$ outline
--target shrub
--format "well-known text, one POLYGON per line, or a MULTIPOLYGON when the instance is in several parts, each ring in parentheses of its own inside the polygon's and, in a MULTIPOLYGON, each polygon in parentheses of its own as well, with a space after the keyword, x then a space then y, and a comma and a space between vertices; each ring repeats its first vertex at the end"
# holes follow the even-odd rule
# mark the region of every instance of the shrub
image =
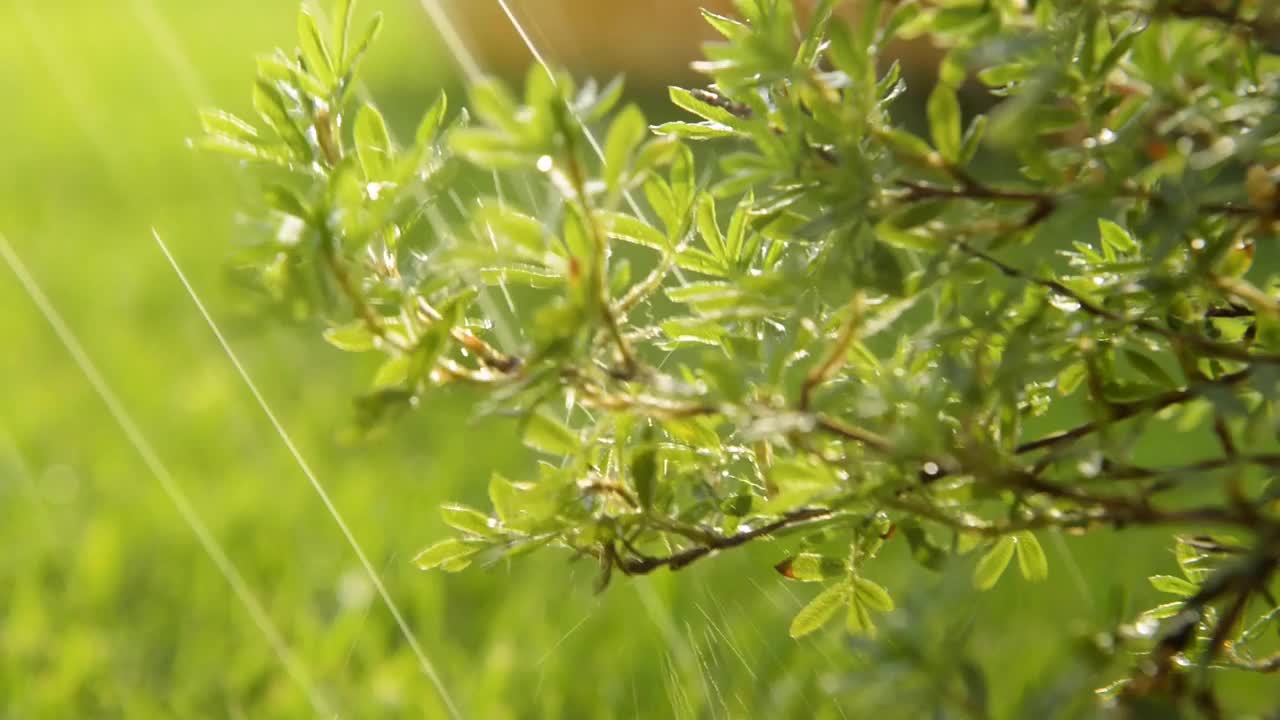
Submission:
POLYGON ((534 67, 519 97, 492 79, 472 86, 468 110, 450 114, 442 94, 408 142, 396 142, 374 103, 353 99, 359 64, 379 25, 349 38, 350 2, 340 2, 331 33, 303 11, 299 51, 262 57, 253 96, 261 127, 220 112, 206 112, 204 144, 261 165, 273 232, 256 246, 252 268, 276 300, 339 318, 323 334, 337 348, 386 357, 357 405, 356 432, 374 433, 440 385, 478 386, 487 398, 480 411, 519 415, 526 444, 546 457, 525 477, 491 479, 489 512, 451 504, 442 513, 457 533, 421 552, 419 566, 454 571, 545 547, 595 559, 601 590, 616 576, 678 569, 755 540, 789 538, 781 575, 824 587, 790 624, 797 637, 841 615, 848 632, 870 635, 894 601, 866 565, 894 535, 931 569, 973 555, 972 584, 990 589, 1013 563, 1031 581, 1050 572, 1037 533, 1154 526, 1171 529, 1183 577, 1153 576, 1151 584, 1177 597, 1105 635, 1099 649, 1142 653, 1109 695, 1128 707, 1156 698, 1188 701, 1215 715, 1214 671, 1280 670, 1280 656, 1265 649, 1280 613, 1273 593, 1279 560, 1280 305, 1276 276, 1251 266, 1257 242, 1274 236, 1280 212, 1276 165, 1280 157, 1280 12, 1271 3, 1209 0, 868 2, 846 23, 826 0, 802 18, 787 0, 739 0, 740 19, 705 13, 724 41, 706 46, 707 88, 670 88, 670 98, 690 119, 650 126, 616 81, 602 87, 534 67), (921 36, 945 50, 924 107, 927 133, 893 111, 906 86, 880 52, 891 40, 921 36), (1195 458, 1160 444, 1209 436, 1215 449, 1195 458))

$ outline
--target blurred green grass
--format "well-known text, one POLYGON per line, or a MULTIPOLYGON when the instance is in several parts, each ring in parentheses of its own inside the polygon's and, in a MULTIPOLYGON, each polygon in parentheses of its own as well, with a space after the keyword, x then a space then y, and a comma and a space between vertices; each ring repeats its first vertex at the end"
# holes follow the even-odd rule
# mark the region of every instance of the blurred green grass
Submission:
MULTIPOLYGON (((531 461, 506 421, 470 422, 466 393, 444 393, 370 447, 340 447, 334 439, 367 372, 320 342, 314 328, 285 326, 251 314, 224 272, 242 229, 235 217, 244 192, 233 167, 187 149, 203 102, 245 111, 255 54, 293 41, 294 0, 194 3, 169 0, 92 3, 81 0, 17 0, 0 5, 0 53, 6 109, 0 113, 0 232, 16 247, 142 427, 324 692, 347 717, 444 717, 442 706, 338 531, 205 328, 149 236, 153 227, 166 238, 331 493, 468 717, 856 717, 873 706, 889 717, 910 717, 910 699, 892 695, 906 680, 872 664, 837 631, 798 643, 786 637, 787 622, 814 588, 784 585, 770 567, 783 551, 767 545, 727 554, 672 575, 617 580, 602 596, 591 593, 591 564, 544 554, 507 566, 450 576, 419 573, 408 560, 444 532, 434 509, 446 499, 481 503, 491 470, 524 476, 531 461)), ((307 717, 309 705, 12 275, 0 270, 0 707, 4 718, 117 717, 307 717)), ((912 623, 973 616, 977 628, 971 650, 988 673, 997 716, 1017 715, 1020 698, 1070 667, 1076 632, 1108 622, 1114 590, 1154 566, 1172 567, 1165 535, 1153 534, 1049 542, 1052 580, 1034 587, 1010 576, 995 593, 948 592, 946 606, 927 602, 944 582, 911 566, 899 542, 871 573, 894 591, 912 623)), ((414 2, 365 2, 390 17, 369 61, 367 82, 394 116, 411 117, 441 85, 456 86, 452 65, 414 2)), ((1155 604, 1155 592, 1136 586, 1129 611, 1155 604)))

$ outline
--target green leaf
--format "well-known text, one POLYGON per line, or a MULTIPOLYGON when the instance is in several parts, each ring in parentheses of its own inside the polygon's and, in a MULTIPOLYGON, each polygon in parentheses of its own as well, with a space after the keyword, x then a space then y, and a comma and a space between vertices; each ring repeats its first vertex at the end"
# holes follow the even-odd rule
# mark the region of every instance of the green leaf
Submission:
POLYGON ((1273 352, 1280 349, 1280 318, 1264 312, 1257 314, 1255 319, 1256 333, 1255 342, 1259 347, 1273 352))
POLYGON ((786 578, 802 582, 818 582, 842 575, 846 573, 845 564, 840 559, 823 555, 819 553, 801 553, 774 566, 776 570, 786 578))
POLYGON ((731 137, 737 133, 732 127, 723 124, 709 121, 698 123, 693 123, 677 121, 673 121, 650 127, 652 131, 660 135, 671 135, 688 140, 699 141, 731 137))
POLYGON ((921 10, 916 0, 908 0, 899 3, 892 11, 881 32, 882 42, 896 37, 899 31, 915 22, 921 15, 921 10))
POLYGON ((606 136, 604 145, 605 163, 604 175, 607 187, 617 189, 628 169, 631 155, 644 139, 649 131, 643 112, 636 105, 628 105, 615 117, 606 136))
POLYGON ((445 92, 441 91, 437 99, 425 113, 417 129, 415 136, 415 142, 423 146, 433 143, 443 124, 448 105, 448 100, 445 92))
POLYGON ((519 493, 515 485, 495 471, 491 476, 488 488, 488 495, 496 515, 504 524, 512 521, 517 515, 519 504, 516 499, 519 493))
POLYGON ((959 166, 967 166, 974 158, 984 138, 988 124, 988 116, 979 114, 970 123, 962 139, 960 152, 956 161, 959 166))
POLYGON ((307 5, 303 4, 298 17, 298 32, 302 53, 308 70, 314 74, 327 88, 333 86, 335 77, 335 67, 319 29, 318 22, 307 5))
POLYGON ((354 0, 336 0, 333 11, 333 25, 331 33, 330 47, 333 48, 333 59, 337 66, 337 73, 345 72, 347 60, 347 49, 350 24, 354 9, 354 0))
POLYGON ((748 247, 745 241, 748 228, 748 220, 754 200, 752 193, 748 192, 740 201, 736 207, 730 219, 729 226, 724 237, 724 254, 723 258, 726 265, 733 266, 742 266, 744 248, 748 247))
POLYGON ((437 308, 442 318, 432 323, 418 339, 411 355, 412 364, 408 373, 411 378, 427 377, 435 367, 441 356, 450 348, 452 340, 451 332, 453 328, 462 322, 465 312, 475 293, 474 288, 467 288, 449 298, 437 308))
POLYGON ((893 218, 887 218, 876 225, 874 229, 876 237, 883 242, 901 249, 931 252, 939 252, 946 249, 949 240, 942 234, 925 229, 904 229, 898 226, 893 222, 893 218))
POLYGON ((811 633, 829 621, 841 607, 849 601, 851 594, 851 587, 849 583, 843 582, 830 586, 821 592, 803 608, 799 612, 794 618, 789 629, 790 637, 799 638, 811 633))
POLYGON ((724 16, 718 14, 705 9, 701 9, 701 13, 703 17, 716 31, 720 33, 726 38, 732 40, 749 33, 748 26, 734 19, 724 16))
POLYGON ((1138 244, 1126 230, 1117 224, 1109 220, 1099 219, 1098 224, 1101 240, 1103 244, 1112 248, 1116 251, 1123 254, 1135 253, 1138 249, 1138 244))
POLYGON ((323 334, 325 340, 335 347, 348 352, 363 352, 375 349, 376 345, 376 338, 370 331, 364 321, 354 321, 347 324, 327 329, 323 334))
POLYGON ((967 73, 970 52, 969 48, 957 47, 947 52, 940 61, 938 71, 938 84, 955 89, 960 88, 964 83, 967 73))
POLYGON ((357 155, 366 180, 371 182, 385 179, 391 177, 393 152, 390 137, 382 114, 373 105, 366 105, 360 110, 355 123, 354 136, 357 155))
POLYGON ((201 125, 205 133, 212 135, 222 135, 243 142, 257 144, 260 140, 257 130, 250 124, 231 113, 216 109, 201 109, 200 114, 201 125))
MULTIPOLYGON (((869 55, 873 45, 876 41, 876 34, 881 30, 881 19, 884 4, 883 0, 868 0, 862 3, 862 15, 857 26, 856 45, 858 51, 869 55)), ((830 3, 832 11, 840 2, 830 3)))
POLYGON ((868 606, 858 596, 854 596, 849 604, 846 619, 846 629, 850 634, 872 637, 876 634, 876 628, 868 606))
POLYGON ((502 249, 515 252, 518 256, 540 259, 546 254, 548 234, 539 219, 516 211, 512 206, 496 201, 485 200, 473 216, 476 227, 476 233, 483 243, 491 238, 497 242, 502 249))
POLYGON ((383 14, 379 12, 373 15, 361 36, 360 40, 352 47, 345 60, 346 73, 354 73, 356 67, 380 32, 383 22, 383 14))
POLYGON ((470 558, 481 550, 477 546, 467 544, 457 538, 449 538, 433 544, 416 555, 413 561, 420 570, 428 570, 436 568, 441 568, 449 572, 457 572, 470 564, 470 558))
POLYGON ((902 156, 907 160, 926 160, 933 155, 933 150, 923 139, 905 130, 897 128, 887 128, 882 136, 886 143, 895 154, 902 156))
POLYGON ((726 331, 723 322, 717 319, 693 317, 676 317, 662 322, 660 327, 664 334, 674 342, 683 344, 692 343, 722 347, 726 331))
POLYGON ((873 242, 870 242, 862 259, 855 267, 855 280, 867 286, 896 297, 904 296, 907 288, 906 270, 897 253, 885 243, 873 242))
POLYGON ((491 538, 500 536, 501 532, 495 527, 489 516, 475 509, 461 505, 453 504, 447 504, 440 507, 441 516, 444 522, 451 527, 464 533, 484 538, 491 538))
POLYGON ((1136 19, 1116 37, 1114 44, 1107 52, 1102 59, 1093 70, 1094 76, 1101 76, 1110 70, 1131 48, 1138 37, 1146 27, 1146 23, 1136 19))
POLYGON ((195 145, 202 149, 231 156, 244 160, 267 163, 290 169, 296 166, 289 150, 285 145, 276 145, 254 144, 219 135, 211 135, 200 138, 195 145))
POLYGON ((410 355, 396 355, 385 361, 380 367, 376 373, 372 384, 375 389, 386 389, 400 386, 405 383, 408 379, 412 361, 410 355))
POLYGON ((676 255, 676 263, 680 268, 717 277, 723 277, 726 273, 726 269, 720 260, 705 251, 695 248, 686 248, 676 255))
POLYGON ((685 219, 694 202, 697 191, 693 153, 687 145, 681 144, 675 151, 672 160, 670 175, 670 187, 676 215, 678 222, 668 224, 668 230, 685 227, 685 219))
POLYGON ((845 23, 837 22, 829 26, 828 39, 829 46, 827 54, 834 66, 847 74, 853 81, 860 103, 869 102, 869 91, 864 89, 874 84, 874 69, 873 59, 869 57, 868 46, 845 23))
POLYGON ((870 609, 880 612, 889 612, 895 609, 894 603, 889 593, 880 585, 868 579, 861 577, 853 577, 853 584, 856 601, 861 603, 870 609))
POLYGON ((1083 362, 1075 362, 1070 364, 1059 373, 1056 381, 1057 383, 1058 394, 1063 397, 1071 395, 1082 383, 1088 374, 1087 365, 1083 362))
POLYGON ((778 460, 769 471, 769 480, 777 488, 777 492, 765 506, 765 510, 771 512, 779 512, 799 506, 822 494, 831 492, 837 485, 838 481, 826 465, 795 457, 778 460))
POLYGON ((1157 591, 1173 594, 1182 597, 1189 597, 1193 596, 1199 592, 1199 587, 1190 581, 1175 576, 1165 575, 1157 575, 1147 578, 1152 585, 1157 591))
POLYGON ((940 82, 935 87, 927 100, 927 113, 932 138, 939 152, 945 159, 954 164, 959 163, 961 156, 961 111, 956 91, 953 87, 940 82))
POLYGON ((467 106, 477 117, 495 128, 501 129, 506 135, 519 138, 525 130, 517 116, 520 112, 520 102, 498 79, 486 78, 471 87, 471 104, 467 106))
POLYGON ((666 251, 669 247, 666 235, 638 219, 626 213, 607 211, 598 211, 597 215, 603 222, 606 235, 612 238, 622 240, 661 251, 666 251))
POLYGON ((1030 69, 1028 65, 1021 61, 987 67, 977 73, 978 79, 987 86, 995 88, 1024 80, 1028 76, 1030 69))
POLYGON ((725 262, 725 243, 717 222, 716 216, 715 199, 709 194, 704 193, 699 199, 697 204, 696 223, 699 234, 713 257, 723 266, 725 262))
POLYGON ((298 91, 312 99, 324 97, 328 90, 316 76, 306 70, 301 63, 284 54, 284 50, 278 50, 273 54, 259 57, 257 61, 258 79, 282 88, 288 88, 291 96, 298 91))
POLYGON ((1042 547, 1034 534, 1029 531, 1019 532, 1015 537, 1017 541, 1016 547, 1021 574, 1026 579, 1032 581, 1042 581, 1048 577, 1048 566, 1046 557, 1042 547))
POLYGON ((1004 572, 1013 556, 1017 542, 1015 536, 1004 536, 978 561, 973 574, 973 585, 980 590, 986 590, 992 588, 998 581, 1004 572))
POLYGON ((1145 611, 1141 615, 1142 618, 1156 621, 1174 617, 1184 609, 1185 605, 1184 601, 1170 601, 1172 602, 1164 603, 1145 611))
POLYGON ((255 84, 253 94, 253 106, 260 116, 290 149, 298 160, 305 162, 309 161, 312 155, 311 146, 306 137, 290 116, 283 96, 273 83, 260 79, 255 84))
POLYGON ((670 185, 666 180, 655 175, 645 182, 643 187, 646 198, 656 214, 668 229, 680 226, 683 220, 677 207, 676 200, 670 185))
POLYGON ((716 106, 694 97, 690 91, 672 85, 669 89, 670 100, 677 106, 701 117, 705 120, 730 128, 734 128, 740 125, 741 119, 722 107, 716 106))
POLYGON ((498 170, 533 166, 538 158, 538 154, 511 137, 507 133, 486 128, 468 127, 456 128, 447 135, 449 145, 455 152, 484 169, 498 170))
POLYGON ((969 35, 976 35, 981 28, 995 21, 998 17, 996 11, 988 4, 972 5, 950 7, 945 7, 936 11, 933 21, 932 30, 940 35, 954 36, 969 35))
MULTIPOLYGON (((432 105, 424 114, 419 124, 412 147, 395 162, 395 169, 391 175, 391 182, 401 185, 408 183, 416 178, 425 177, 421 174, 427 160, 432 157, 436 142, 444 122, 444 118, 447 108, 447 95, 442 91, 432 105)), ((427 169, 432 170, 436 169, 428 164, 427 169)), ((389 148, 393 143, 388 143, 389 148)))
POLYGON ((581 442, 577 434, 567 426, 546 413, 540 412, 530 415, 526 423, 523 438, 524 443, 531 448, 550 455, 573 455, 581 448, 581 442))

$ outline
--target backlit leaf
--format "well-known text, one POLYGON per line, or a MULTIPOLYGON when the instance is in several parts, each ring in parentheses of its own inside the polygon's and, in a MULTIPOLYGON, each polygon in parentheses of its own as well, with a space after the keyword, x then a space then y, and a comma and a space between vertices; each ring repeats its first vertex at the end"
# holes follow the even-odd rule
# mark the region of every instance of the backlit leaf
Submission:
POLYGON ((891 612, 894 608, 894 603, 888 592, 880 585, 868 579, 861 577, 854 577, 853 584, 856 600, 870 609, 880 612, 891 612))
POLYGON ((1013 556, 1017 542, 1016 538, 1012 536, 1004 536, 979 559, 973 574, 973 584, 977 589, 984 590, 993 588, 1003 574, 1013 556))
POLYGON ((455 538, 450 538, 440 541, 423 550, 415 556, 413 562, 421 570, 440 568, 453 572, 463 569, 469 563, 469 559, 479 551, 479 547, 467 544, 455 538))
POLYGON ((851 594, 851 584, 841 582, 828 587, 811 600, 793 619, 789 631, 792 638, 799 638, 811 633, 829 621, 835 615, 837 611, 849 601, 851 594))
POLYGON ((1048 566, 1046 557, 1042 547, 1033 533, 1027 531, 1019 533, 1015 536, 1017 541, 1016 549, 1021 573, 1025 579, 1033 581, 1042 581, 1048 577, 1048 566))

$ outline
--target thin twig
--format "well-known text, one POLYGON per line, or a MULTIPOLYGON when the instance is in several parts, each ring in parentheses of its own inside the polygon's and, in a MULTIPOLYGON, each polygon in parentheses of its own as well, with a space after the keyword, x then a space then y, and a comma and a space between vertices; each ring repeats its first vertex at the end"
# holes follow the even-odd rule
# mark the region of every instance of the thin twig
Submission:
POLYGON ((828 380, 844 363, 850 347, 856 338, 858 329, 862 323, 865 294, 860 288, 849 303, 849 312, 832 347, 825 360, 809 372, 801 389, 799 407, 802 412, 809 408, 813 391, 820 385, 828 380))
POLYGON ((1067 430, 1059 431, 1019 445, 1014 450, 1015 454, 1020 455, 1074 441, 1096 432, 1108 424, 1149 412, 1155 412, 1196 398, 1201 395, 1200 386, 1233 386, 1242 382, 1250 376, 1251 370, 1247 368, 1195 386, 1191 386, 1161 394, 1142 400, 1128 403, 1109 405, 1108 421, 1091 421, 1067 430))
POLYGON ((730 536, 706 539, 705 544, 663 557, 617 558, 618 568, 628 575, 638 575, 647 574, 663 567, 678 570, 717 551, 732 548, 775 533, 780 530, 796 524, 826 517, 837 511, 830 508, 804 508, 787 513, 779 519, 756 529, 742 532, 730 536))

